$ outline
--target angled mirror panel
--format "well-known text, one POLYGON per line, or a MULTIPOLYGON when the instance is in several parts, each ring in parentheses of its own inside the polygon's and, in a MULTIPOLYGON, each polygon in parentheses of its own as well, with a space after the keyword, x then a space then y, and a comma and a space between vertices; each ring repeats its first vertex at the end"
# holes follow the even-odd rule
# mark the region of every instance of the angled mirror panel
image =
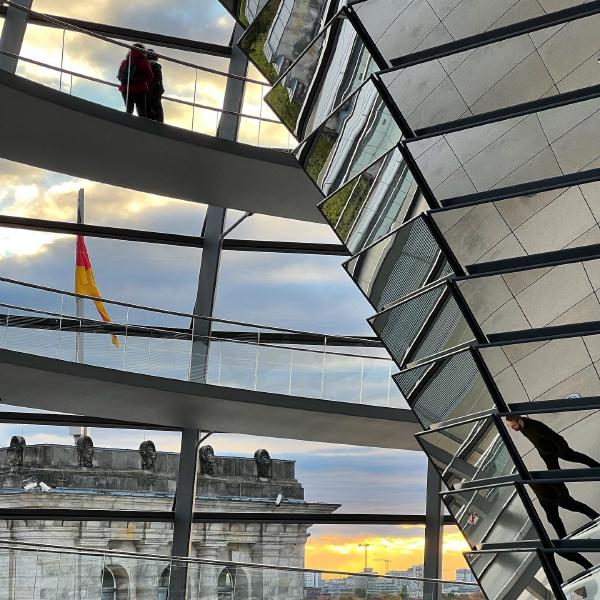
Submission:
POLYGON ((450 513, 454 516, 458 526, 470 545, 474 547, 480 544, 491 544, 539 540, 539 536, 533 524, 527 509, 516 488, 513 484, 489 487, 472 490, 462 490, 448 493, 443 495, 443 500, 450 513))
POLYGON ((362 84, 371 74, 379 70, 378 65, 366 47, 351 20, 342 12, 339 16, 333 19, 266 95, 265 100, 286 126, 290 129, 297 139, 304 139, 321 123, 325 120, 338 105, 362 84))
POLYGON ((360 173, 368 166, 398 144, 402 137, 400 130, 385 101, 374 83, 374 79, 370 78, 352 95, 310 136, 304 141, 294 153, 301 165, 323 193, 329 195, 360 173))
POLYGON ((426 222, 422 217, 417 217, 361 252, 344 264, 346 270, 376 310, 381 310, 420 288, 424 285, 450 275, 454 274, 426 222))
POLYGON ((417 361, 463 344, 475 338, 451 292, 447 285, 443 283, 427 291, 401 302, 371 318, 370 323, 388 349, 391 355, 402 368, 408 361, 417 361))
POLYGON ((600 15, 596 14, 554 27, 544 29, 498 42, 387 73, 382 78, 413 131, 449 122, 457 119, 481 114, 583 88, 597 84, 597 32, 600 26, 600 15))
POLYGON ((551 600, 555 597, 548 583, 548 577, 540 559, 535 551, 505 552, 472 552, 465 555, 466 560, 489 600, 529 600, 533 598, 544 598, 551 600))
MULTIPOLYGON (((573 410, 530 415, 524 414, 518 420, 506 420, 505 425, 512 441, 528 471, 541 471, 540 476, 556 477, 561 469, 582 470, 582 475, 589 475, 589 468, 600 469, 600 450, 598 449, 596 433, 600 424, 600 413, 596 410, 573 410)), ((599 492, 600 483, 590 488, 599 492)), ((577 398, 573 398, 574 409, 577 403, 577 398)), ((562 492, 558 488, 554 490, 550 487, 552 492, 562 492)))
POLYGON ((459 489, 463 484, 482 479, 511 475, 517 472, 514 463, 492 419, 488 417, 483 419, 446 427, 426 431, 417 435, 417 439, 440 474, 443 481, 449 490, 459 489))
POLYGON ((228 10, 232 10, 237 19, 244 27, 248 27, 253 22, 264 7, 268 0, 225 0, 227 5, 232 5, 228 10))
POLYGON ((531 499, 532 503, 549 538, 553 540, 561 539, 578 540, 591 539, 600 540, 600 526, 598 522, 600 505, 600 481, 576 481, 574 482, 528 483, 525 487, 531 499))
POLYGON ((586 552, 579 552, 566 550, 545 555, 554 558, 560 577, 564 581, 562 588, 567 600, 600 600, 600 550, 590 550, 586 552))
POLYGON ((509 25, 581 4, 583 0, 561 0, 554 2, 547 0, 540 2, 533 0, 488 0, 473 2, 454 0, 368 0, 357 5, 355 9, 365 27, 382 54, 389 60, 423 50, 509 25))
POLYGON ((600 355, 600 335, 588 335, 523 343, 505 344, 494 347, 483 346, 480 350, 483 358, 492 374, 502 396, 507 403, 523 402, 541 400, 554 400, 573 396, 575 404, 577 397, 588 397, 600 395, 600 379, 597 372, 600 355))
POLYGON ((443 135, 409 141, 407 146, 438 200, 442 201, 451 198, 571 174, 596 168, 599 164, 600 150, 597 133, 600 128, 600 99, 595 98, 551 109, 457 131, 443 135))
POLYGON ((432 212, 432 216, 458 261, 464 265, 523 256, 600 243, 600 228, 596 219, 600 216, 600 181, 568 187, 466 207, 440 210, 432 212))
POLYGON ((394 148, 387 153, 323 201, 318 207, 340 239, 353 254, 383 237, 420 209, 423 210, 421 194, 398 148, 394 148))
MULTIPOLYGON (((270 83, 274 83, 283 74, 315 37, 327 18, 328 12, 332 4, 332 0, 249 0, 245 10, 242 2, 242 9, 247 13, 249 4, 258 4, 261 9, 258 14, 252 5, 250 11, 255 17, 247 29, 238 44, 270 83)), ((246 13, 239 18, 247 17, 246 13)))
POLYGON ((549 267, 544 267, 482 277, 476 277, 457 281, 458 287, 485 334, 533 329, 549 326, 583 323, 590 321, 600 321, 600 304, 597 294, 600 284, 600 260, 590 260, 582 262, 575 262, 549 267))
POLYGON ((420 366, 397 373, 393 378, 423 426, 428 428, 432 425, 486 411, 494 410, 496 406, 470 350, 466 350, 444 357, 433 362, 428 369, 420 366), (419 388, 415 389, 416 383, 421 381, 419 388), (425 372, 427 377, 423 378, 425 372))

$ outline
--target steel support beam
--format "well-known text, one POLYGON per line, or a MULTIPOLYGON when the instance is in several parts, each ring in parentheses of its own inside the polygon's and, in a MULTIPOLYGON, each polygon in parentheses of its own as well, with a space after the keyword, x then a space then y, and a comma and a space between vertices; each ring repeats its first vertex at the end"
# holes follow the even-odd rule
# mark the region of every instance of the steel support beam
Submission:
MULTIPOLYGON (((441 579, 442 571, 443 530, 444 522, 443 507, 440 496, 441 488, 441 479, 431 462, 428 462, 426 497, 426 514, 424 560, 423 578, 441 579)), ((424 600, 440 600, 442 591, 440 583, 426 582, 424 586, 423 596, 424 600)))
MULTIPOLYGON (((190 557, 194 508, 196 492, 198 453, 200 435, 200 431, 196 429, 183 429, 181 437, 181 445, 176 492, 175 496, 172 556, 190 557)), ((172 570, 169 585, 169 600, 185 600, 187 583, 187 567, 182 564, 172 570)))
MULTIPOLYGON (((10 5, 7 10, 2 31, 0 38, 0 51, 16 55, 20 54, 22 45, 25 35, 28 18, 28 13, 10 5)), ((19 60, 13 57, 0 54, 0 69, 15 74, 19 60)), ((27 9, 31 9, 32 0, 14 0, 16 4, 19 4, 27 9)))
MULTIPOLYGON (((212 317, 214 306, 223 241, 223 237, 226 214, 226 208, 209 206, 206 214, 203 231, 204 241, 196 299, 193 314, 212 317)), ((222 114, 216 137, 233 141, 237 139, 240 118, 236 113, 241 112, 244 92, 244 81, 238 79, 228 78, 224 99, 224 109, 231 112, 222 114)), ((205 383, 210 345, 211 321, 196 319, 192 325, 194 336, 190 369, 190 381, 205 383)), ((228 73, 240 76, 246 76, 248 60, 238 47, 234 44, 228 73)), ((234 33, 234 42, 238 41, 244 30, 237 24, 234 33)))

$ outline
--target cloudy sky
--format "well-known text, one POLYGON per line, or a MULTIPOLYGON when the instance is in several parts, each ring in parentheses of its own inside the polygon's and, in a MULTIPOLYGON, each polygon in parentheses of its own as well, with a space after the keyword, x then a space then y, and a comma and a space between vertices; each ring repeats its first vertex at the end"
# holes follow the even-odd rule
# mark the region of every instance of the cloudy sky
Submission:
MULTIPOLYGON (((342 258, 280 254, 223 252, 215 312, 217 317, 341 335, 372 334, 365 320, 373 311, 340 266, 342 258)), ((210 440, 217 454, 251 456, 258 447, 267 447, 273 457, 297 460, 297 478, 304 484, 308 500, 342 504, 343 512, 423 513, 426 464, 420 453, 220 434, 210 440)), ((0 160, 0 213, 64 221, 75 220, 77 189, 85 188, 87 223, 188 234, 200 234, 206 206, 127 190, 0 160)), ((89 238, 87 245, 101 293, 107 298, 183 312, 192 312, 201 252, 197 250, 89 238)), ((35 10, 224 44, 228 43, 234 23, 216 0, 180 0, 175 3, 158 0, 96 0, 90 4, 67 0, 34 0, 35 10)), ((368 540, 372 559, 391 559, 391 568, 403 568, 422 562, 423 532, 420 528, 315 526, 307 549, 308 567, 361 570, 364 552, 357 544, 368 540)), ((0 229, 0 276, 67 290, 73 290, 74 237, 9 229, 0 229)), ((64 36, 60 30, 29 26, 22 55, 114 83, 116 69, 123 54, 122 49, 70 32, 64 36)), ((165 62, 165 86, 170 97, 218 108, 222 102, 224 78, 165 62)), ((256 215, 236 229, 235 238, 337 242, 328 227, 256 215)), ((60 75, 55 71, 21 63, 19 73, 56 88, 120 109, 122 101, 114 88, 60 75)), ((94 430, 92 434, 97 446, 137 448, 142 440, 151 435, 160 450, 177 451, 178 441, 174 435, 94 430)), ((214 134, 219 112, 165 102, 167 123, 214 134)), ((242 124, 240 138, 247 143, 286 147, 294 142, 283 128, 246 119, 242 124)), ((59 428, 1 426, 0 436, 7 444, 12 434, 24 434, 29 443, 70 443, 66 429, 59 428)), ((446 534, 444 575, 453 579, 455 567, 462 566, 463 541, 455 531, 446 534)), ((261 101, 262 87, 254 84, 247 89, 243 113, 273 117, 261 101)), ((165 51, 170 56, 219 69, 228 68, 225 59, 165 51)), ((30 302, 31 294, 24 289, 3 287, 4 302, 30 302)), ((228 222, 233 222, 240 214, 229 210, 228 222)), ((370 565, 382 571, 384 563, 374 562, 370 565)))

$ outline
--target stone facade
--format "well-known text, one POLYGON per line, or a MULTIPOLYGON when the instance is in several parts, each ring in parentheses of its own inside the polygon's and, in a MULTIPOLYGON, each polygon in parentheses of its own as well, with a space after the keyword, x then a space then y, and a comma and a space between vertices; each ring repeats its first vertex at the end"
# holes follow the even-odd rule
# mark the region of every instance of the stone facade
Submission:
MULTIPOLYGON (((0 449, 0 499, 3 507, 169 511, 173 504, 179 456, 175 453, 157 452, 153 444, 144 443, 139 451, 92 447, 87 439, 84 446, 48 445, 23 445, 22 460, 15 460, 15 447, 0 449)), ((116 560, 100 556, 83 558, 72 555, 25 552, 10 553, 0 549, 0 600, 28 600, 42 598, 117 600, 164 600, 168 583, 169 563, 135 557, 116 560)), ((196 510, 208 512, 333 512, 338 505, 305 502, 303 486, 295 479, 295 462, 271 459, 268 465, 263 450, 258 458, 218 457, 204 446, 200 456, 209 457, 206 468, 199 469, 196 510), (278 493, 284 497, 280 508, 274 506, 278 493)), ((199 558, 303 567, 309 525, 197 523, 193 531, 193 556, 199 558)), ((172 528, 171 523, 99 522, 4 521, 5 538, 20 541, 169 556, 171 548, 172 528)), ((299 600, 303 597, 303 579, 301 574, 247 568, 231 570, 207 565, 190 569, 190 600, 299 600)))

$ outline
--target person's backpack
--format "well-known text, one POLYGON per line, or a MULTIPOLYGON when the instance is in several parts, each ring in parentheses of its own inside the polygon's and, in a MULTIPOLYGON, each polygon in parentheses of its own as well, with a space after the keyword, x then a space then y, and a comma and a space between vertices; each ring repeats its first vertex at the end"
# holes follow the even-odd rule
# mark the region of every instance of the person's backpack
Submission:
POLYGON ((135 82, 139 77, 138 68, 135 63, 131 62, 127 59, 122 67, 119 71, 118 76, 119 81, 124 84, 131 83, 135 82))

